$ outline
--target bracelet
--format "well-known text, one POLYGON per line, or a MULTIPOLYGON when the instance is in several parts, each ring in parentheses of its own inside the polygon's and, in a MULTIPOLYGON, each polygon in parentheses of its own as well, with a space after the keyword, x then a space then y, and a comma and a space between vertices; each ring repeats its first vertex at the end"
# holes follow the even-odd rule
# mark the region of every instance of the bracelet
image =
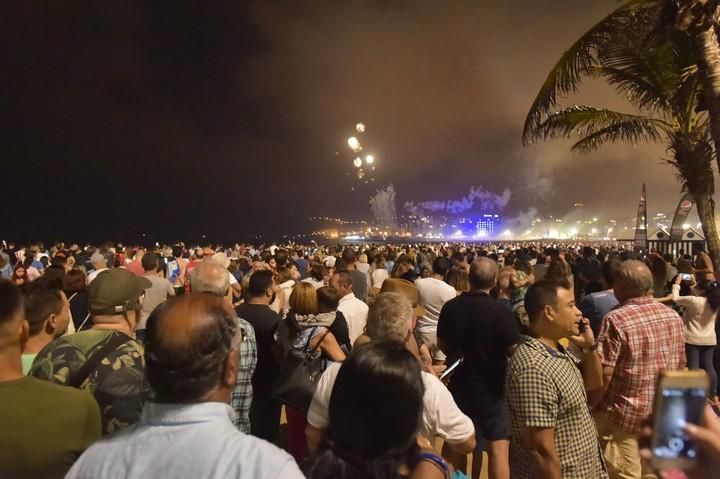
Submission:
POLYGON ((448 464, 445 459, 433 453, 423 452, 416 455, 416 462, 427 461, 433 464, 441 470, 445 479, 450 479, 450 469, 448 464))

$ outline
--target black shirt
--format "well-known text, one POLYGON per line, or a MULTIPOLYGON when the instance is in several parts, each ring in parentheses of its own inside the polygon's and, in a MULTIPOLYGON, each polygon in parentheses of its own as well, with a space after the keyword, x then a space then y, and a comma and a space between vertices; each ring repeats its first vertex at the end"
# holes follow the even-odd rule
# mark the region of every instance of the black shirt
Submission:
POLYGON ((281 317, 266 305, 244 303, 236 307, 237 315, 252 325, 254 330, 257 344, 257 365, 252 380, 254 394, 258 396, 268 396, 271 390, 278 371, 278 364, 273 351, 273 347, 276 343, 274 336, 281 317))
POLYGON ((437 336, 445 342, 449 349, 448 365, 460 356, 465 359, 451 379, 452 388, 478 392, 491 399, 502 399, 507 362, 507 348, 519 341, 519 331, 515 320, 509 309, 483 292, 467 292, 450 300, 443 306, 438 321, 437 336))
POLYGON ((341 311, 336 311, 336 316, 334 321, 328 329, 334 336, 340 346, 343 347, 345 354, 349 353, 352 347, 350 342, 347 321, 341 311))

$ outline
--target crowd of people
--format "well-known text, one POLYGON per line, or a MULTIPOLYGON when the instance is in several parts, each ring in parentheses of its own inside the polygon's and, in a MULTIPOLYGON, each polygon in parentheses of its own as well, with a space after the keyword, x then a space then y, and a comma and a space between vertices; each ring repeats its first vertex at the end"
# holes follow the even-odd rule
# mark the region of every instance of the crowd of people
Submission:
POLYGON ((720 291, 711 260, 700 242, 691 251, 675 254, 637 253, 613 243, 555 244, 537 242, 496 244, 208 245, 127 246, 110 243, 99 245, 2 245, 0 261, 0 478, 132 478, 136 477, 311 478, 479 478, 484 467, 490 479, 528 478, 653 478, 643 446, 660 371, 704 369, 710 380, 705 424, 687 426, 686 432, 702 449, 693 477, 720 478, 720 424, 711 410, 719 396, 716 320, 720 291), (286 393, 298 358, 318 372, 306 401, 288 400, 286 393))

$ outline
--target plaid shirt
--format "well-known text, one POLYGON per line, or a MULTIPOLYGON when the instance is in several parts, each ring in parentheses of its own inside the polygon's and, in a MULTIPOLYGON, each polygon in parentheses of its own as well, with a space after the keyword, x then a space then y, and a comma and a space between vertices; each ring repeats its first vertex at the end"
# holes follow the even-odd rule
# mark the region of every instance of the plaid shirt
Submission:
POLYGON ((238 318, 240 325, 245 331, 245 340, 240 344, 239 351, 240 358, 238 374, 235 388, 232 394, 231 402, 231 406, 235 413, 234 424, 240 431, 249 434, 250 428, 249 412, 253 397, 253 390, 251 380, 255 370, 257 362, 257 346, 254 329, 251 324, 243 319, 238 318))
POLYGON ((603 367, 615 368, 607 390, 597 409, 607 411, 613 423, 618 427, 630 433, 638 432, 642 422, 651 412, 658 373, 664 370, 679 370, 685 366, 684 327, 683 321, 675 311, 648 296, 630 299, 610 312, 603 318, 598 343, 598 350, 602 358, 603 367))
POLYGON ((536 339, 521 335, 521 341, 509 362, 506 383, 506 398, 512 423, 512 439, 510 443, 510 458, 511 476, 515 479, 530 479, 534 477, 530 452, 522 445, 521 434, 522 428, 553 428, 556 448, 561 464, 562 478, 567 479, 603 479, 608 477, 598 439, 597 431, 590 413, 583 381, 576 359, 561 347, 559 351, 549 348, 536 339))

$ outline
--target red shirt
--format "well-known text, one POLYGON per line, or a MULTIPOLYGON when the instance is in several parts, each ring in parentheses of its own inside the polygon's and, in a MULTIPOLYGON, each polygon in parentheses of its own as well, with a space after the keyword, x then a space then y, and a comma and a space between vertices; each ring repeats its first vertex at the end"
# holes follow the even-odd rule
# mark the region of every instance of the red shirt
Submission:
POLYGON ((146 273, 142 265, 141 260, 134 260, 125 265, 125 270, 129 271, 138 276, 142 276, 146 273))
POLYGON ((194 259, 187 264, 185 271, 185 292, 190 294, 191 290, 190 280, 191 271, 202 263, 202 259, 194 259))
POLYGON ((614 424, 627 432, 636 433, 640 428, 641 422, 651 414, 658 373, 665 370, 680 370, 686 365, 684 330, 684 325, 680 316, 672 309, 655 301, 650 296, 630 299, 607 314, 602 321, 598 342, 598 350, 601 357, 603 367, 613 367, 614 372, 608 388, 602 400, 598 406, 599 410, 608 412, 614 424))

